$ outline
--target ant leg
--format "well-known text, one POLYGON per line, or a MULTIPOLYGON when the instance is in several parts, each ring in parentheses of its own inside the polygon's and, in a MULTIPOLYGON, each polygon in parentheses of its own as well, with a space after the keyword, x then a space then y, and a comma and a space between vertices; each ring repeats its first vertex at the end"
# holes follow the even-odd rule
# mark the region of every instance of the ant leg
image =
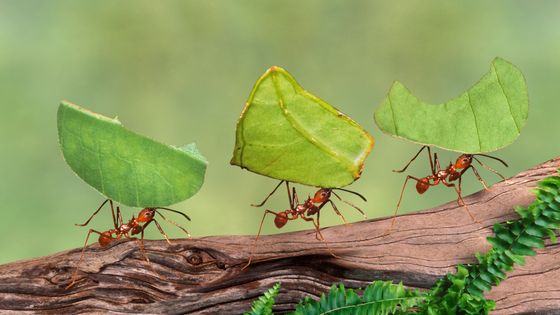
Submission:
POLYGON ((336 255, 330 246, 328 241, 325 239, 320 230, 320 222, 319 220, 320 216, 320 212, 317 212, 317 222, 312 218, 306 217, 302 215, 300 217, 306 221, 311 221, 314 225, 316 233, 316 239, 325 243, 327 249, 331 255, 335 258, 341 258, 340 256, 336 255))
MULTIPOLYGON (((314 223, 316 230, 316 239, 320 241, 325 241, 326 243, 326 240, 320 231, 320 208, 319 210, 317 213, 316 225, 315 226, 315 221, 311 221, 314 223), (320 239, 319 237, 320 235, 320 239)), ((321 208, 323 207, 319 207, 321 208)))
MULTIPOLYGON (((344 224, 347 224, 347 220, 346 222, 345 218, 337 208, 333 201, 329 199, 327 202, 330 202, 331 205, 336 214, 343 220, 344 224)), ((319 215, 320 211, 319 213, 318 211, 318 217, 319 215)))
POLYGON ((118 225, 118 226, 116 225, 115 224, 115 229, 118 229, 119 225, 120 226, 122 226, 123 222, 122 214, 121 213, 120 208, 119 206, 115 207, 117 208, 116 214, 118 225))
POLYGON ((150 220, 153 221, 155 223, 160 233, 161 234, 163 235, 167 242, 167 243, 171 245, 171 243, 168 237, 168 236, 163 230, 161 226, 157 221, 158 220, 152 219, 154 220, 150 220))
POLYGON ((289 182, 287 180, 286 182, 286 186, 289 202, 290 206, 290 210, 296 203, 294 203, 294 196, 296 195, 295 188, 296 187, 292 187, 292 195, 290 192, 289 182))
POLYGON ((119 208, 119 206, 117 206, 117 217, 115 216, 115 212, 113 202, 112 200, 109 200, 110 205, 111 209, 112 219, 113 217, 114 228, 117 229, 122 223, 122 219, 121 221, 117 221, 118 215, 120 211, 119 208))
POLYGON ((152 221, 149 221, 145 224, 144 224, 142 228, 140 242, 139 241, 141 252, 145 260, 149 263, 150 261, 147 255, 145 250, 144 239, 144 233, 145 227, 152 221))
POLYGON ((96 234, 102 235, 102 233, 93 229, 90 229, 86 237, 83 248, 82 249, 80 257, 76 266, 75 270, 72 275, 70 284, 65 288, 66 290, 70 288, 75 284, 77 275, 79 270, 79 267, 84 257, 86 247, 91 233, 98 233, 96 234))
MULTIPOLYGON (((434 162, 433 166, 431 163, 432 168, 432 174, 433 176, 437 176, 436 173, 441 169, 438 157, 436 152, 435 151, 433 155, 434 159, 434 162)), ((432 163, 431 159, 430 160, 430 164, 431 162, 432 163)))
POLYGON ((256 247, 257 242, 259 237, 260 236, 262 227, 267 214, 272 214, 276 216, 278 216, 278 213, 272 211, 267 209, 264 213, 262 218, 258 232, 256 237, 251 248, 250 253, 249 259, 247 263, 241 270, 243 270, 245 269, 251 264, 254 251, 256 247))
MULTIPOLYGON (((276 191, 281 185, 281 184, 286 181, 283 180, 278 183, 278 184, 272 191, 261 203, 257 204, 251 204, 251 206, 255 207, 259 207, 263 206, 266 202, 276 191)), ((288 194, 289 192, 289 187, 288 189, 288 194)), ((286 183, 287 185, 287 182, 286 183)))
POLYGON ((292 196, 293 198, 292 203, 290 209, 294 210, 299 203, 297 195, 296 188, 294 187, 292 187, 292 196))
MULTIPOLYGON (((428 153, 430 160, 431 165, 432 165, 431 160, 431 154, 430 147, 425 145, 424 145, 408 163, 400 170, 393 170, 393 172, 401 173, 405 171, 410 165, 420 154, 425 148, 428 148, 428 153)), ((433 169, 433 166, 432 167, 433 169)))
POLYGON ((363 215, 364 219, 367 219, 367 217, 365 213, 358 207, 354 205, 354 204, 347 201, 343 199, 337 194, 333 191, 331 191, 333 195, 334 195, 341 201, 349 205, 355 209, 363 215))
POLYGON ((472 168, 473 172, 475 175, 477 179, 483 186, 485 190, 489 191, 491 190, 488 186, 486 182, 480 175, 476 169, 473 165, 470 165, 469 168, 472 168))
MULTIPOLYGON (((81 224, 74 224, 77 226, 85 226, 91 221, 94 216, 98 214, 98 213, 108 201, 109 201, 112 206, 112 200, 110 199, 106 199, 90 217, 85 223, 81 224)), ((114 213, 113 215, 113 220, 114 218, 114 213)))
MULTIPOLYGON (((141 233, 141 238, 139 239, 135 238, 137 237, 132 237, 128 235, 128 233, 122 234, 129 240, 135 240, 137 241, 142 255, 145 261, 149 263, 150 261, 146 254, 144 244, 144 227, 148 225, 151 221, 148 221, 143 227, 141 233)), ((119 237, 121 236, 120 234, 119 237)))
POLYGON ((418 182, 420 182, 420 179, 417 178, 412 176, 408 175, 404 182, 398 202, 392 218, 391 224, 387 231, 385 233, 386 235, 389 234, 392 229, 394 225, 396 220, 396 216, 400 207, 401 202, 403 197, 406 186, 409 179, 412 179, 418 182))
POLYGON ((189 238, 191 237, 190 233, 184 228, 177 223, 173 221, 168 219, 160 213, 157 210, 156 213, 161 216, 164 220, 176 226, 186 233, 189 238))
POLYGON ((470 211, 468 207, 464 201, 462 197, 461 182, 461 178, 460 176, 458 186, 453 183, 449 183, 444 180, 442 180, 442 182, 445 186, 454 188, 457 194, 458 198, 457 202, 460 206, 462 205, 472 220, 472 221, 478 223, 482 223, 476 219, 470 211))

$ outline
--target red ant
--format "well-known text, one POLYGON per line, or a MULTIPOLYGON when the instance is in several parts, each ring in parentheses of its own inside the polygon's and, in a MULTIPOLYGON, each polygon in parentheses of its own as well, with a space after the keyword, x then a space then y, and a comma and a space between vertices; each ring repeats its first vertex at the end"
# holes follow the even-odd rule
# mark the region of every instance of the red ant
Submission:
POLYGON ((315 193, 313 197, 309 196, 303 203, 299 203, 295 187, 292 187, 292 193, 290 194, 289 181, 282 180, 266 198, 259 204, 251 204, 251 206, 258 207, 263 206, 270 197, 271 197, 281 185, 285 181, 289 200, 290 208, 284 211, 276 212, 266 209, 261 221, 259 229, 252 248, 250 257, 248 262, 242 269, 246 268, 251 264, 253 253, 260 235, 263 224, 267 214, 271 214, 275 216, 274 223, 277 228, 282 228, 288 221, 300 218, 304 220, 313 222, 316 233, 316 239, 325 242, 329 251, 333 257, 338 258, 328 245, 320 230, 320 210, 329 202, 335 212, 343 221, 346 225, 346 221, 344 217, 330 198, 331 194, 335 196, 341 201, 351 206, 361 213, 366 218, 365 214, 361 209, 349 202, 342 199, 334 190, 339 190, 355 194, 363 200, 367 201, 365 197, 356 192, 340 188, 321 188, 315 193), (316 220, 310 216, 317 214, 316 220))
POLYGON ((101 233, 91 228, 88 233, 82 250, 81 255, 71 279, 71 283, 65 288, 68 289, 74 285, 78 273, 79 267, 84 257, 85 250, 91 233, 99 234, 98 244, 102 247, 106 247, 113 241, 121 239, 123 236, 130 240, 138 240, 140 249, 145 260, 149 263, 149 259, 146 255, 144 249, 144 230, 151 222, 155 223, 159 231, 165 238, 168 243, 171 244, 167 234, 163 230, 161 226, 154 217, 156 213, 166 221, 178 227, 186 233, 190 237, 188 231, 176 223, 168 219, 157 210, 165 210, 177 213, 183 216, 190 221, 190 218, 185 214, 179 211, 163 207, 145 208, 140 211, 137 218, 133 216, 126 225, 123 221, 119 206, 116 207, 116 216, 114 210, 113 201, 110 199, 106 199, 84 224, 74 224, 77 226, 86 226, 108 201, 111 208, 114 226, 114 229, 110 229, 101 233), (140 240, 130 235, 142 234, 140 240))
POLYGON ((450 163, 444 170, 440 166, 437 153, 433 153, 433 161, 430 146, 423 146, 402 170, 393 170, 393 172, 403 173, 409 166, 420 154, 426 147, 427 149, 432 174, 422 178, 418 178, 408 175, 403 185, 400 196, 389 231, 391 230, 394 224, 399 207, 403 197, 405 187, 409 179, 416 180, 416 189, 419 194, 423 194, 428 190, 430 186, 436 186, 441 183, 446 186, 454 188, 458 196, 457 203, 463 206, 473 221, 478 222, 471 213, 463 200, 461 192, 461 183, 463 174, 470 168, 486 190, 489 190, 487 184, 479 174, 477 170, 472 163, 473 160, 477 161, 481 166, 491 171, 500 177, 505 181, 505 177, 495 170, 482 163, 476 156, 481 156, 490 158, 499 161, 508 168, 508 164, 499 158, 484 154, 462 154, 456 159, 455 163, 450 163), (452 182, 458 180, 458 185, 452 182))

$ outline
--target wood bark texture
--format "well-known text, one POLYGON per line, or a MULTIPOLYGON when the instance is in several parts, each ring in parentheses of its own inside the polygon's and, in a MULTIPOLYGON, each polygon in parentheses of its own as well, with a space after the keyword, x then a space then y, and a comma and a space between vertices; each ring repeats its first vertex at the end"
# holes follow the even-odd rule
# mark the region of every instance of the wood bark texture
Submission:
MULTIPOLYGON (((136 241, 120 241, 107 248, 100 248, 97 244, 87 247, 84 260, 80 266, 79 280, 71 289, 66 289, 80 255, 80 248, 44 257, 0 266, 0 313, 18 313, 63 314, 83 312, 122 314, 128 313, 171 314, 238 314, 250 310, 250 303, 276 282, 283 284, 274 310, 280 313, 291 310, 303 296, 319 297, 332 283, 341 282, 352 288, 364 287, 373 280, 403 281, 406 286, 427 289, 446 273, 455 272, 457 264, 475 263, 475 252, 486 252, 490 247, 486 240, 494 223, 506 221, 518 217, 512 209, 515 205, 526 206, 535 199, 531 191, 538 180, 555 174, 560 165, 560 158, 556 158, 494 185, 489 192, 484 190, 464 198, 470 210, 480 222, 473 222, 462 207, 453 202, 428 210, 399 216, 390 235, 384 235, 390 225, 391 217, 326 228, 321 231, 339 258, 332 257, 321 242, 317 241, 313 230, 260 237, 251 265, 243 271, 255 236, 222 236, 175 240, 169 245, 164 241, 146 241, 146 251, 151 263, 144 261, 136 241)), ((525 267, 517 266, 499 286, 486 295, 498 303, 494 314, 560 314, 560 245, 547 243, 546 248, 539 250, 537 256, 528 258, 525 267)))

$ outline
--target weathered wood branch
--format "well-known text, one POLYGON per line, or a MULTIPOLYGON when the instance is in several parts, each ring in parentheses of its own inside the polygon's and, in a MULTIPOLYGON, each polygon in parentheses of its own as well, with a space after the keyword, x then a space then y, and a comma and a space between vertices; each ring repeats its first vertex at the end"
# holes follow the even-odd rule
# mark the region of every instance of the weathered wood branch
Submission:
MULTIPOLYGON (((512 207, 516 205, 527 206, 534 198, 530 191, 540 179, 554 174, 560 166, 560 158, 556 158, 493 186, 491 191, 481 191, 465 198, 470 210, 481 223, 472 222, 463 208, 453 202, 428 210, 398 217, 393 232, 387 236, 383 235, 389 226, 390 218, 380 219, 327 228, 322 232, 340 259, 333 258, 322 243, 317 241, 313 230, 261 237, 252 265, 245 270, 240 270, 247 261, 253 236, 226 236, 176 240, 170 246, 164 241, 146 241, 146 251, 152 263, 145 263, 135 241, 118 242, 106 249, 93 245, 87 248, 84 262, 80 266, 80 281, 69 290, 65 289, 79 257, 80 248, 46 257, 0 266, 0 311, 17 313, 30 312, 48 314, 87 312, 120 313, 153 313, 234 314, 249 310, 251 301, 276 282, 282 282, 282 289, 277 301, 277 311, 290 310, 305 295, 318 296, 334 282, 342 282, 349 287, 363 287, 375 279, 402 281, 409 287, 430 288, 439 277, 455 270, 455 265, 475 262, 474 253, 487 251, 490 247, 485 238, 489 235, 493 224, 516 218, 512 207)), ((538 251, 538 255, 528 259, 525 267, 517 266, 507 279, 487 296, 497 301, 497 310, 492 314, 560 313, 560 246, 547 244, 546 248, 538 251)))

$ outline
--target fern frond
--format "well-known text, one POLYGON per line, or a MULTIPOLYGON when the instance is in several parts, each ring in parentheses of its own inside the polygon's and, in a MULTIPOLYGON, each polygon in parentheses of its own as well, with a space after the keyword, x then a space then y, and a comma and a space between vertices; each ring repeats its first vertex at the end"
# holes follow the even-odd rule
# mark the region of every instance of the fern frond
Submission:
POLYGON ((493 228, 495 236, 486 238, 493 248, 484 255, 477 254, 478 265, 459 266, 457 274, 449 274, 444 278, 439 280, 434 288, 430 291, 429 296, 421 307, 422 313, 429 314, 448 314, 453 313, 476 314, 486 314, 495 307, 495 302, 484 299, 484 292, 490 291, 492 287, 497 285, 506 278, 506 272, 513 270, 515 264, 522 265, 526 264, 524 256, 532 256, 536 255, 535 249, 543 248, 545 239, 550 238, 553 243, 557 241, 555 231, 560 228, 560 176, 552 176, 540 181, 535 192, 536 200, 526 208, 519 207, 514 210, 520 215, 520 219, 500 224, 495 224, 493 228))
POLYGON ((363 314, 381 315, 394 314, 405 314, 408 309, 417 305, 419 301, 424 298, 424 294, 417 290, 406 289, 401 283, 395 285, 390 281, 375 281, 366 287, 361 297, 352 289, 346 289, 343 284, 333 285, 327 295, 323 294, 318 302, 307 297, 304 301, 297 305, 293 315, 335 314, 340 315, 363 314))
POLYGON ((278 295, 281 284, 277 282, 273 287, 269 289, 261 296, 257 300, 253 301, 251 311, 244 314, 245 315, 272 315, 272 307, 275 302, 275 297, 278 295))

